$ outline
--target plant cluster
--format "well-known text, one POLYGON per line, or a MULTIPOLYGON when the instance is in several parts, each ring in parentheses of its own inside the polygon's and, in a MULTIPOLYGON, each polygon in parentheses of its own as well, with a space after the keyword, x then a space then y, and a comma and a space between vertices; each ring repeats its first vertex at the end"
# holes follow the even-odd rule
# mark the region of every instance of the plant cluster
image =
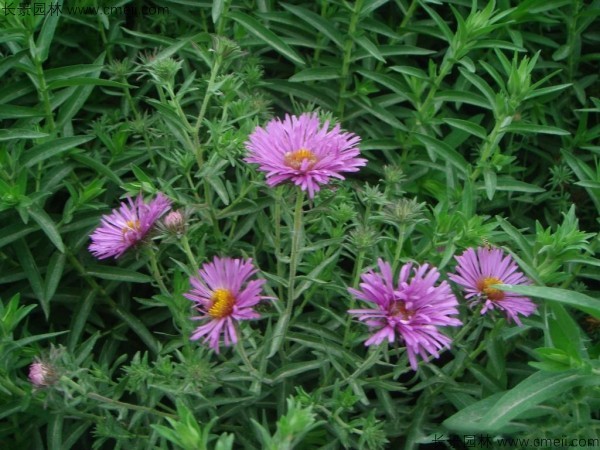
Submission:
POLYGON ((14 449, 196 449, 425 448, 456 445, 456 436, 475 435, 495 446, 501 438, 546 439, 569 437, 592 447, 600 434, 599 247, 600 188, 597 39, 599 0, 459 0, 289 1, 217 0, 206 3, 170 0, 148 5, 126 0, 115 6, 97 2, 42 2, 29 6, 0 2, 0 196, 0 447, 14 449))

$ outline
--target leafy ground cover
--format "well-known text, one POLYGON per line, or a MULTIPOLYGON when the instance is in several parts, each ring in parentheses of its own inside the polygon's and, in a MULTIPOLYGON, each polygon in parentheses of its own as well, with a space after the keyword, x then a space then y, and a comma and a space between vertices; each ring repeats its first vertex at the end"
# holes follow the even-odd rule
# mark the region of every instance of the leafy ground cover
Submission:
POLYGON ((16 3, 0 0, 0 338, 0 447, 14 449, 210 449, 560 448, 600 446, 600 319, 598 237, 600 202, 598 54, 600 2, 572 0, 479 1, 455 0, 291 1, 252 0, 16 3))

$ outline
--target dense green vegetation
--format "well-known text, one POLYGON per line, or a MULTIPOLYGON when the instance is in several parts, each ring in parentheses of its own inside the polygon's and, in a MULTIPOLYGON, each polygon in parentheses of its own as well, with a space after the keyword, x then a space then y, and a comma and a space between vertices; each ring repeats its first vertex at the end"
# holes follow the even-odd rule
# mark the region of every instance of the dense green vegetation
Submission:
POLYGON ((499 446, 500 437, 577 439, 592 448, 600 434, 600 283, 599 236, 600 199, 599 0, 444 1, 438 0, 275 1, 271 0, 179 0, 21 4, 0 0, 0 345, 0 447, 14 449, 363 449, 452 447, 469 434, 499 446), (463 325, 442 331, 454 341, 442 354, 411 369, 403 340, 365 347, 372 330, 346 313, 360 306, 349 292, 381 257, 397 272, 407 262, 436 266, 445 281, 455 270, 457 255, 476 247, 501 250, 512 257, 532 284, 501 288, 530 297, 538 309, 518 326, 498 311, 481 312, 481 306, 469 307, 460 286, 451 283, 463 325), (360 150, 368 165, 340 180, 331 180, 311 199, 289 182, 270 188, 257 165, 246 163, 248 135, 274 118, 311 111, 361 137, 360 150), (267 299, 256 307, 262 319, 238 324, 239 343, 216 351, 190 337, 199 323, 193 320, 189 278, 214 257, 253 258, 267 299), (117 259, 98 260, 89 251, 90 235, 127 196, 153 198, 164 193, 186 220, 176 231, 159 221, 144 241, 117 259), (37 363, 41 380, 27 377, 30 364, 37 363))

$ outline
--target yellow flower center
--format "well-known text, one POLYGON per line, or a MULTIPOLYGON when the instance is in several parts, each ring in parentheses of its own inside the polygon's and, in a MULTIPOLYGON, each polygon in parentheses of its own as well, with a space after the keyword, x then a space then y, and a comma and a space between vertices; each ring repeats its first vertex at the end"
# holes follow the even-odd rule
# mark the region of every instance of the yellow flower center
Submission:
POLYGON ((235 303, 235 297, 230 290, 226 289, 216 289, 213 293, 211 299, 213 303, 212 304, 207 313, 212 317, 216 319, 220 319, 229 316, 233 312, 233 308, 235 303))
POLYGON ((499 284, 503 284, 502 280, 498 278, 494 277, 487 277, 478 281, 477 285, 477 289, 481 292, 485 294, 489 300, 496 301, 503 300, 505 296, 504 292, 498 289, 492 288, 489 286, 499 284))
POLYGON ((312 168, 318 160, 318 159, 312 151, 304 148, 302 148, 293 152, 287 152, 284 156, 284 164, 289 167, 298 170, 302 167, 304 160, 308 161, 308 169, 312 168))
POLYGON ((390 309, 390 313, 394 316, 399 316, 402 320, 406 320, 411 318, 415 312, 411 311, 407 310, 407 309, 404 302, 402 301, 395 301, 392 305, 390 309))
POLYGON ((130 220, 125 223, 125 225, 122 229, 122 233, 124 240, 128 233, 135 232, 139 232, 141 228, 141 225, 139 220, 130 220))

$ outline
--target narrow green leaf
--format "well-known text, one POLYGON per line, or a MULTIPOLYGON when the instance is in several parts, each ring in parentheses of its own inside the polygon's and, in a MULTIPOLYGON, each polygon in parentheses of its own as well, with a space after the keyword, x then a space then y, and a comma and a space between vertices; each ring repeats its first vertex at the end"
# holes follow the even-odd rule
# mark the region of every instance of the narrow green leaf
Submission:
POLYGON ((283 8, 287 10, 318 30, 325 36, 332 40, 340 49, 343 49, 344 36, 333 26, 331 21, 327 20, 315 13, 302 7, 282 3, 283 8))
POLYGON ((97 292, 91 289, 79 304, 79 307, 71 323, 67 346, 70 352, 74 352, 76 347, 79 343, 79 339, 87 322, 90 313, 93 307, 97 292))
POLYGON ((62 442, 63 428, 64 416, 59 413, 53 413, 50 417, 47 430, 48 446, 48 450, 62 450, 63 448, 62 442))
POLYGON ((464 103, 480 107, 485 109, 492 110, 494 106, 495 102, 490 102, 485 98, 477 94, 470 92, 466 91, 452 90, 447 90, 439 92, 435 95, 436 100, 448 101, 452 101, 460 104, 464 103))
POLYGON ((308 347, 321 352, 326 355, 331 355, 337 358, 348 358, 348 361, 352 361, 356 360, 356 357, 346 350, 339 344, 330 340, 325 339, 321 336, 311 335, 303 333, 296 333, 288 332, 288 336, 289 340, 300 343, 308 347))
POLYGON ((552 54, 552 59, 555 61, 560 61, 566 59, 573 50, 570 45, 564 45, 560 47, 552 54))
POLYGON ((495 105, 495 92, 484 79, 475 74, 471 73, 467 70, 459 66, 460 73, 472 84, 482 93, 490 105, 495 105))
POLYGON ((137 272, 136 271, 124 268, 107 266, 94 265, 87 268, 87 274, 98 278, 122 282, 143 283, 148 283, 152 281, 152 277, 148 275, 137 272))
POLYGON ((0 141, 3 141, 17 139, 36 139, 45 137, 50 136, 46 133, 25 129, 11 128, 13 129, 4 129, 0 130, 0 141))
POLYGON ((63 446, 62 450, 70 450, 75 444, 79 442, 81 435, 92 426, 92 421, 84 421, 80 424, 75 426, 71 426, 65 433, 66 433, 65 439, 63 441, 63 446))
POLYGON ((459 119, 447 118, 443 121, 454 127, 464 131, 479 138, 483 140, 487 139, 487 131, 481 126, 473 122, 465 120, 459 119))
POLYGON ((491 201, 493 198, 496 190, 497 184, 497 180, 496 173, 492 170, 486 168, 483 172, 485 189, 487 197, 491 201))
POLYGON ((229 16, 241 25, 248 31, 257 37, 275 50, 290 60, 300 65, 304 65, 305 64, 301 57, 287 44, 271 31, 266 28, 253 18, 241 12, 236 11, 234 12, 229 12, 229 16))
POLYGON ((396 94, 406 99, 409 92, 409 88, 403 81, 392 75, 383 74, 375 71, 364 69, 358 69, 357 72, 363 76, 372 80, 389 89, 396 94))
POLYGON ((391 66, 390 69, 396 72, 411 76, 420 79, 425 80, 429 80, 429 76, 421 69, 415 67, 409 66, 401 66, 395 65, 397 66, 391 66))
MULTIPOLYGON (((70 88, 69 98, 65 102, 59 109, 57 121, 57 127, 60 128, 64 127, 66 123, 70 121, 84 105, 95 86, 91 85, 87 86, 79 86, 70 88)), ((102 52, 92 64, 100 66, 96 70, 90 73, 90 78, 97 78, 100 76, 104 61, 105 56, 105 52, 102 52)))
POLYGON ((475 197, 473 190, 473 183, 470 177, 466 177, 464 182, 462 196, 462 201, 460 205, 461 210, 466 217, 470 217, 474 215, 475 209, 475 197))
POLYGON ((120 186, 122 182, 118 175, 117 175, 107 166, 83 153, 73 153, 68 156, 72 159, 80 163, 93 169, 100 174, 105 176, 116 184, 120 186))
POLYGON ((275 355, 280 349, 284 339, 286 336, 286 331, 287 331, 290 318, 289 314, 281 313, 283 314, 278 321, 273 332, 271 336, 271 344, 267 355, 267 359, 268 359, 275 355))
POLYGON ((102 86, 120 88, 130 88, 135 87, 128 84, 114 81, 97 78, 85 77, 80 77, 78 78, 62 79, 49 83, 48 88, 52 90, 66 87, 81 86, 102 86))
POLYGON ((525 100, 526 100, 540 96, 561 91, 568 87, 572 86, 572 83, 567 83, 565 84, 561 84, 547 87, 543 88, 537 89, 525 96, 525 100))
POLYGON ((225 205, 229 205, 230 202, 227 190, 221 178, 217 176, 208 176, 206 179, 211 186, 225 205))
MULTIPOLYGON (((20 398, 16 401, 10 401, 8 397, 6 400, 3 400, 3 404, 0 407, 0 421, 6 417, 12 418, 18 413, 27 410, 28 406, 28 402, 20 398)), ((1 44, 4 37, 0 37, 0 42, 1 44)))
POLYGON ((557 348, 562 350, 571 357, 580 360, 584 354, 585 345, 582 341, 580 328, 573 318, 560 303, 554 303, 549 305, 553 314, 547 317, 548 327, 552 341, 552 345, 557 348))
POLYGON ((451 43, 453 39, 453 34, 448 26, 444 20, 431 8, 422 2, 421 7, 423 7, 432 18, 441 32, 442 35, 446 42, 451 43))
POLYGON ((50 69, 44 71, 45 78, 47 83, 51 83, 55 81, 79 77, 89 74, 93 77, 97 77, 100 73, 103 68, 102 64, 95 63, 93 64, 79 64, 54 68, 50 69), (92 75, 97 73, 98 75, 92 75))
POLYGON ((521 232, 506 220, 500 216, 495 217, 503 229, 512 239, 519 248, 522 254, 527 255, 530 260, 531 258, 531 246, 521 232))
MULTIPOLYGON (((45 62, 48 57, 49 51, 58 22, 62 14, 46 14, 40 32, 37 37, 35 44, 38 51, 38 56, 40 61, 45 62)), ((62 7, 63 0, 58 0, 52 5, 56 5, 58 8, 62 7)))
POLYGON ((468 170, 468 164, 462 155, 445 143, 437 139, 427 135, 419 133, 412 133, 416 138, 429 149, 431 150, 444 160, 449 162, 457 168, 464 174, 466 174, 468 170))
POLYGON ((272 199, 268 198, 260 198, 255 200, 247 199, 241 202, 236 205, 233 204, 229 207, 224 209, 218 214, 218 218, 221 219, 229 217, 233 217, 243 215, 252 215, 257 213, 261 211, 272 204, 272 199))
POLYGON ((15 345, 22 347, 32 344, 32 343, 46 339, 49 339, 54 337, 63 335, 69 333, 69 330, 65 330, 65 331, 46 333, 30 336, 14 341, 15 345))
MULTIPOLYGON (((84 342, 77 346, 77 357, 74 362, 76 366, 81 366, 88 356, 90 355, 94 348, 96 343, 103 333, 99 330, 92 335, 84 342)), ((123 355, 124 357, 127 358, 127 356, 123 355)))
POLYGON ((213 0, 212 5, 211 13, 211 17, 213 22, 213 24, 217 24, 218 21, 223 12, 225 3, 225 0, 213 0))
POLYGON ((286 80, 270 79, 263 84, 267 88, 287 95, 294 96, 298 98, 309 102, 313 102, 325 109, 331 110, 335 110, 336 104, 332 97, 323 88, 317 89, 311 86, 303 84, 290 82, 286 80))
POLYGON ((365 101, 357 97, 356 102, 365 111, 396 129, 399 130, 407 131, 405 125, 398 120, 392 113, 385 108, 374 101, 369 104, 365 101))
POLYGON ((340 77, 339 69, 334 67, 321 67, 319 68, 313 68, 305 69, 295 74, 289 78, 289 81, 294 82, 319 81, 331 79, 336 79, 340 77))
POLYGON ((12 100, 20 98, 28 95, 34 92, 35 88, 31 81, 27 79, 23 79, 21 80, 12 82, 8 85, 0 89, 0 104, 5 103, 11 102, 12 100))
POLYGON ((580 186, 587 188, 598 189, 600 189, 600 181, 588 180, 584 180, 582 181, 578 181, 573 184, 580 186))
POLYGON ((555 301, 575 307, 584 311, 600 319, 600 299, 593 298, 581 293, 569 290, 558 288, 539 286, 533 286, 511 285, 506 284, 504 285, 498 285, 498 289, 517 293, 546 300, 555 301))
POLYGON ((510 50, 514 52, 521 52, 525 51, 525 49, 513 43, 507 41, 494 39, 484 39, 480 40, 476 40, 472 48, 475 49, 487 48, 494 49, 503 49, 510 50))
POLYGON ((19 239, 12 244, 20 264, 28 279, 31 287, 34 294, 40 302, 46 318, 49 316, 49 305, 45 295, 45 291, 41 275, 29 248, 23 239, 19 239))
POLYGON ((72 137, 64 137, 55 139, 35 146, 28 150, 22 158, 22 162, 25 167, 30 167, 38 163, 91 140, 94 139, 94 136, 74 136, 72 137))
POLYGON ((140 319, 133 315, 129 312, 122 309, 121 307, 117 306, 116 309, 115 314, 126 322, 128 326, 132 329, 148 347, 153 354, 158 354, 160 346, 156 339, 140 319))
POLYGON ((570 132, 557 127, 520 122, 517 123, 513 122, 507 127, 503 131, 522 134, 535 133, 541 134, 562 135, 570 135, 570 132))
POLYGON ((496 190, 501 191, 528 192, 526 193, 541 193, 546 191, 545 189, 539 186, 520 181, 510 177, 506 176, 502 177, 497 177, 496 190))
POLYGON ((316 360, 311 362, 306 361, 306 362, 293 363, 287 364, 277 370, 272 374, 272 378, 275 383, 285 380, 287 378, 293 377, 305 372, 313 370, 318 370, 324 363, 320 360, 316 360))
POLYGON ((45 211, 41 208, 36 205, 33 205, 28 208, 28 211, 31 216, 40 227, 42 230, 61 253, 65 253, 65 247, 59 232, 55 224, 45 211))
POLYGON ((537 372, 521 382, 514 388, 505 393, 499 399, 481 418, 479 425, 481 431, 492 432, 500 429, 521 414, 548 399, 555 398, 561 394, 568 391, 577 386, 586 385, 600 385, 600 377, 592 375, 583 375, 577 372, 566 371, 559 373, 537 372))
MULTIPOLYGON (((24 57, 29 58, 29 49, 24 49, 13 54, 9 56, 4 55, 4 56, 0 61, 0 77, 1 77, 10 70, 17 66, 22 61, 24 57)), ((0 42, 2 42, 1 37, 0 42)))
POLYGON ((385 63, 386 61, 382 54, 379 51, 377 47, 365 34, 361 36, 353 38, 355 42, 366 51, 373 57, 381 62, 385 63))
POLYGON ((40 117, 45 114, 39 109, 35 107, 30 107, 13 105, 9 104, 2 104, 0 107, 0 119, 14 119, 36 117, 40 117))
MULTIPOLYGON (((564 159, 580 181, 584 182, 593 181, 596 177, 595 170, 594 170, 580 158, 576 157, 569 151, 561 150, 561 157, 564 159)), ((597 210, 600 212, 600 193, 593 188, 585 186, 584 187, 595 205, 597 210)))
POLYGON ((66 258, 66 254, 59 252, 54 252, 52 256, 49 261, 45 279, 45 295, 50 301, 54 295, 61 279, 64 270, 66 258))

